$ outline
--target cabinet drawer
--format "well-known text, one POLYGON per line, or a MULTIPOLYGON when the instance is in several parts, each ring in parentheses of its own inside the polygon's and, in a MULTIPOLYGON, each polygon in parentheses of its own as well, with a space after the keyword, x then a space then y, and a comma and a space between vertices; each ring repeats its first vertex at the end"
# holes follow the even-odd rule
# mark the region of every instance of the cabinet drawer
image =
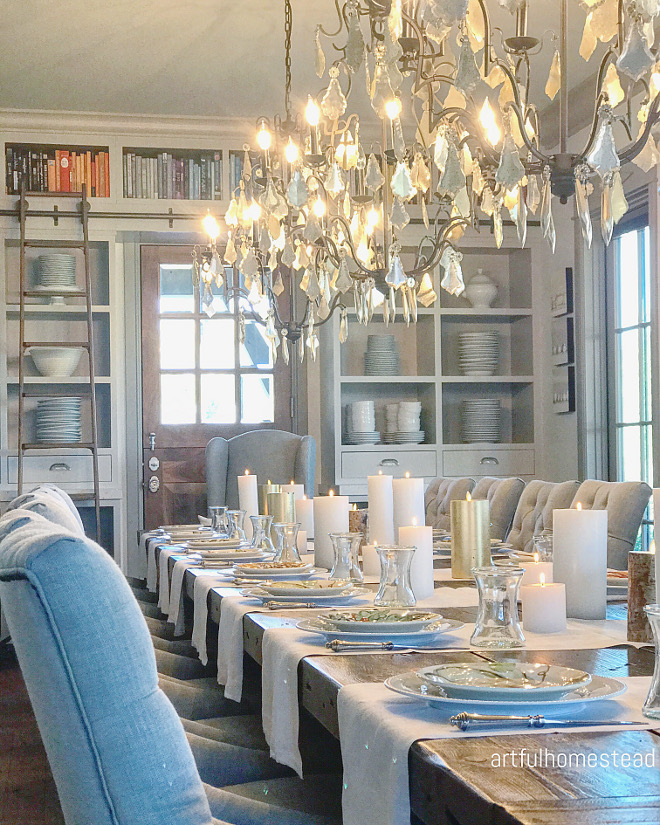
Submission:
POLYGON ((443 475, 451 477, 475 476, 503 476, 534 475, 534 449, 519 449, 501 450, 484 448, 480 450, 443 450, 443 475))
POLYGON ((384 450, 380 452, 350 452, 342 453, 341 460, 341 478, 346 479, 357 478, 364 479, 369 475, 375 475, 379 472, 396 477, 403 477, 406 472, 417 477, 435 477, 437 473, 437 450, 412 450, 396 452, 384 450))
MULTIPOLYGON (((52 483, 63 486, 74 484, 93 483, 92 457, 90 453, 77 454, 38 456, 33 455, 24 457, 24 483, 28 485, 42 483, 52 483)), ((99 482, 112 482, 112 457, 108 455, 99 455, 99 482)), ((8 460, 8 480, 10 484, 16 484, 18 473, 18 460, 16 456, 10 456, 8 460)))

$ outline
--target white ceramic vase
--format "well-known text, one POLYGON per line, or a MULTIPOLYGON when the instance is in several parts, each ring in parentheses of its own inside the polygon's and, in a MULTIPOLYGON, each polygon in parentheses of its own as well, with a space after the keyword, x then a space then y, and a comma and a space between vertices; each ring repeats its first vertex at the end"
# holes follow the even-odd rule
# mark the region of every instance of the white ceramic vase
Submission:
POLYGON ((497 296, 498 292, 498 288, 494 281, 479 268, 476 274, 470 279, 466 286, 465 292, 465 296, 473 308, 486 308, 490 307, 497 296))

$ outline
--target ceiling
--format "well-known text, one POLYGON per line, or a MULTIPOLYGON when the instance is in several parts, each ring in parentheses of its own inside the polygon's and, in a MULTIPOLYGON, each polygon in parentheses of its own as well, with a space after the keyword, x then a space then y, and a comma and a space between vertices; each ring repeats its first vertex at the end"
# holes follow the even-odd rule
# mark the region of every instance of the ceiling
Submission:
MULTIPOLYGON (((0 30, 0 52, 3 56, 0 78, 0 108, 190 116, 246 117, 283 112, 283 0, 113 0, 60 0, 13 0, 3 4, 3 21, 0 30)), ((336 20, 333 0, 293 0, 293 108, 301 108, 308 92, 318 92, 324 84, 314 73, 314 26, 320 22, 332 29, 336 20)), ((595 58, 587 65, 576 54, 585 13, 577 8, 577 0, 570 0, 572 29, 569 50, 573 84, 595 71, 595 58)), ((539 32, 558 27, 559 0, 534 1, 530 14, 530 29, 539 32)), ((537 94, 541 94, 554 48, 549 46, 541 57, 537 94)), ((500 9, 493 22, 505 25, 511 34, 512 18, 500 9)), ((363 88, 357 90, 364 107, 366 100, 363 88)), ((329 60, 333 49, 328 43, 326 50, 329 60)))

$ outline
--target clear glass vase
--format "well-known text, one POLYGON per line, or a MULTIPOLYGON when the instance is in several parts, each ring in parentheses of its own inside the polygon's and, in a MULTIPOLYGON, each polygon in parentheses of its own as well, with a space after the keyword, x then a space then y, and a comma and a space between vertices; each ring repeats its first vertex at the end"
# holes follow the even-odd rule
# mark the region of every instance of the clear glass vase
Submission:
POLYGON ((246 541, 246 536, 243 528, 246 511, 244 510, 227 510, 226 515, 229 527, 229 538, 244 542, 246 541))
POLYGON ((413 607, 417 603, 411 586, 410 569, 415 547, 383 546, 377 547, 381 567, 379 588, 374 600, 374 605, 392 607, 413 607))
POLYGON ((276 537, 274 561, 282 563, 301 563, 301 558, 298 552, 297 545, 297 538, 300 524, 293 522, 280 522, 272 524, 272 529, 276 537))
POLYGON ((655 661, 654 672, 650 688, 642 709, 644 716, 655 719, 660 719, 660 604, 652 604, 645 607, 645 611, 652 629, 655 646, 655 661))
POLYGON ((533 552, 537 552, 539 555, 539 560, 551 562, 553 559, 553 532, 550 530, 543 530, 543 531, 533 536, 533 552))
POLYGON ((208 515, 211 520, 211 526, 214 532, 221 534, 227 534, 228 530, 227 515, 227 507, 223 506, 208 506, 208 515))
POLYGON ((518 618, 518 592, 524 569, 508 566, 489 566, 472 569, 477 585, 479 600, 478 613, 470 644, 475 646, 500 649, 523 647, 525 639, 518 618))
POLYGON ((329 575, 329 579, 350 580, 356 582, 363 582, 363 575, 359 565, 359 549, 362 538, 362 533, 329 533, 333 545, 334 555, 334 564, 329 575))
POLYGON ((266 515, 251 515, 250 518, 253 528, 253 535, 251 543, 251 548, 266 553, 274 553, 275 549, 271 537, 272 516, 266 515))

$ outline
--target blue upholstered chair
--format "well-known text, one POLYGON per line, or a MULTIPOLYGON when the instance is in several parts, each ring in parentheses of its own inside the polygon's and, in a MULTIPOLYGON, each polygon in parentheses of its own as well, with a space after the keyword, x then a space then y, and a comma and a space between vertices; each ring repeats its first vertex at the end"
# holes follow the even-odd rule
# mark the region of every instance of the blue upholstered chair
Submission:
POLYGON ((316 447, 314 437, 302 436, 279 430, 255 430, 237 436, 228 440, 218 437, 211 439, 206 448, 207 505, 226 505, 232 508, 238 508, 238 490, 237 477, 247 469, 264 483, 269 479, 274 483, 288 483, 292 481, 304 485, 307 496, 311 498, 314 494, 316 447))
MULTIPOLYGON (((233 744, 185 732, 173 707, 159 687, 153 648, 146 625, 123 574, 105 551, 89 540, 54 525, 37 514, 18 509, 0 518, 0 594, 17 654, 52 769, 67 825, 218 825, 306 825, 339 821, 337 814, 326 815, 326 801, 331 798, 327 777, 303 781, 288 777, 237 784, 249 777, 254 753, 249 743, 233 744)), ((217 724, 231 725, 230 719, 217 724)))

